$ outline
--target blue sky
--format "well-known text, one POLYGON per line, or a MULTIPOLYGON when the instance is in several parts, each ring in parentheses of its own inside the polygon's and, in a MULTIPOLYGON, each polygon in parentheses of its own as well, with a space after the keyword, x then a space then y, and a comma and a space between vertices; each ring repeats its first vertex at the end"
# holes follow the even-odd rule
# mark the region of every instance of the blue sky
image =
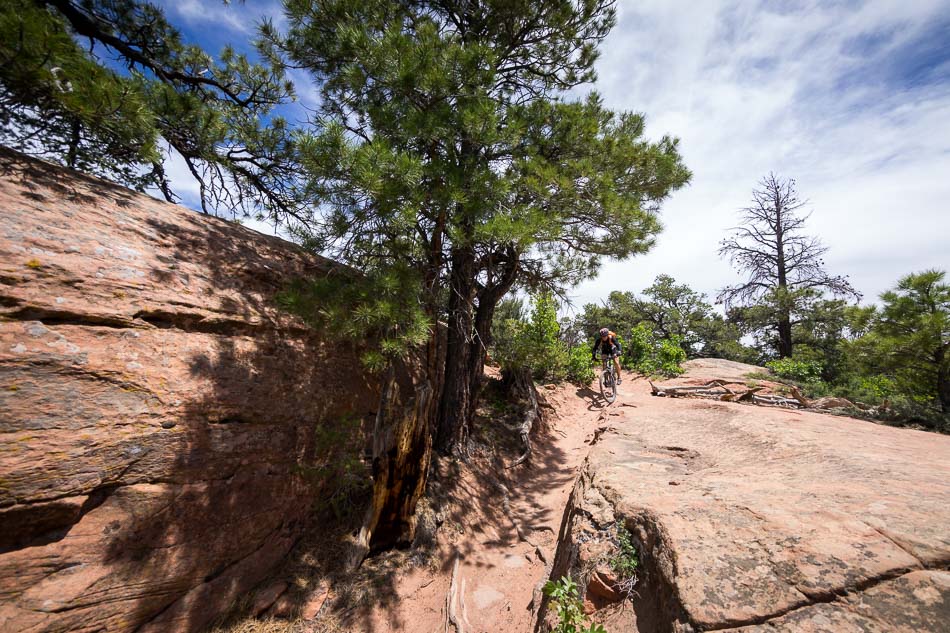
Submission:
MULTIPOLYGON (((813 213, 809 228, 831 248, 825 259, 830 272, 848 275, 870 301, 907 272, 933 267, 950 270, 950 0, 785 1, 715 0, 620 0, 618 25, 604 43, 595 86, 610 107, 646 113, 648 135, 678 135, 685 160, 695 175, 691 185, 675 194, 662 208, 665 229, 653 251, 629 261, 608 263, 597 279, 584 283, 572 293, 577 306, 604 298, 610 290, 643 290, 657 274, 666 273, 710 295, 737 276, 716 254, 717 246, 760 178, 770 171, 796 180, 813 213)), ((189 38, 213 51, 228 41, 240 49, 254 37, 254 22, 269 14, 280 27, 279 2, 222 3, 186 0, 165 3, 169 18, 189 38)), ((296 76, 302 104, 314 104, 315 93, 304 75, 296 76)), ((171 173, 185 180, 184 172, 172 165, 171 173)))

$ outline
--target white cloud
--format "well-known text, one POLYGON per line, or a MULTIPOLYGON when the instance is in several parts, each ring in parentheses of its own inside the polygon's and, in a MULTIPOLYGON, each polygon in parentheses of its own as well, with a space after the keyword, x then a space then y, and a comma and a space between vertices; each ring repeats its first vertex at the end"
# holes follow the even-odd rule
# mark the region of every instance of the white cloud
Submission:
POLYGON ((217 28, 223 28, 250 36, 256 28, 255 20, 248 10, 243 7, 233 7, 220 2, 204 0, 180 0, 167 5, 170 10, 179 16, 189 25, 207 27, 212 25, 217 28))
POLYGON ((597 88, 611 107, 646 112, 648 133, 678 135, 685 161, 694 174, 693 182, 664 205, 662 218, 666 228, 653 252, 632 260, 607 264, 599 277, 574 291, 577 306, 605 297, 610 290, 642 290, 662 271, 710 295, 737 277, 716 254, 718 244, 758 180, 770 171, 797 179, 802 196, 812 201, 811 228, 831 249, 826 259, 831 272, 851 275, 854 284, 871 300, 901 275, 927 267, 950 267, 950 72, 946 72, 947 49, 937 50, 934 74, 919 82, 910 76, 929 60, 914 58, 935 52, 924 47, 933 25, 950 23, 946 1, 797 2, 687 1, 649 0, 620 5, 618 26, 603 45, 597 88))

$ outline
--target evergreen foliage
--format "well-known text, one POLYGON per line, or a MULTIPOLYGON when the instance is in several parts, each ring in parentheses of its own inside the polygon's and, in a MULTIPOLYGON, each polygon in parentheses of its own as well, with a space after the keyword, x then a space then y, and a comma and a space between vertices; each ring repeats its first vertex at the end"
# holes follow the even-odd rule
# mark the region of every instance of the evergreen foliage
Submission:
MULTIPOLYGON (((625 340, 645 336, 646 332, 634 335, 633 330, 640 325, 649 330, 651 340, 677 339, 687 357, 732 357, 749 354, 740 343, 740 330, 735 324, 726 322, 723 317, 715 312, 703 294, 695 292, 685 284, 679 284, 670 276, 661 274, 640 296, 630 292, 612 291, 603 305, 588 304, 572 326, 587 337, 605 324, 615 331, 625 340)), ((630 340, 634 346, 639 345, 638 340, 630 340)))
POLYGON ((383 270, 399 261, 418 270, 420 300, 433 318, 444 318, 448 325, 448 351, 437 445, 446 451, 462 442, 480 386, 480 368, 491 339, 490 323, 498 301, 514 287, 556 291, 594 275, 604 258, 620 258, 646 252, 660 228, 656 215, 662 201, 690 178, 673 139, 646 140, 642 115, 609 111, 596 93, 577 99, 566 92, 592 79, 598 46, 616 21, 612 0, 529 2, 409 2, 330 0, 287 0, 289 31, 285 38, 269 33, 295 64, 310 71, 321 87, 320 128, 301 132, 297 143, 310 197, 321 205, 325 220, 308 236, 313 245, 363 270, 383 270))
POLYGON ((888 383, 874 382, 877 387, 901 395, 906 406, 919 416, 929 419, 941 419, 945 426, 950 416, 950 284, 945 283, 945 271, 929 270, 901 277, 895 288, 881 295, 882 308, 869 312, 869 325, 867 333, 848 347, 865 377, 881 376, 888 378, 888 383))
POLYGON ((350 342, 360 342, 365 349, 360 359, 371 371, 380 371, 386 367, 389 361, 426 342, 430 338, 432 324, 413 291, 417 282, 414 271, 408 268, 394 266, 374 274, 361 275, 345 269, 340 269, 325 276, 297 281, 279 296, 279 301, 284 308, 299 315, 334 338, 350 342))
POLYGON ((526 319, 509 318, 499 329, 501 336, 495 340, 494 356, 504 370, 515 371, 528 368, 534 378, 539 380, 548 379, 558 380, 566 377, 569 363, 569 352, 560 339, 560 327, 557 317, 557 304, 550 293, 539 293, 533 297, 530 316, 526 319))
POLYGON ((0 8, 0 143, 16 150, 48 159, 140 190, 157 189, 169 202, 179 199, 166 174, 164 164, 173 151, 182 158, 199 185, 201 208, 301 222, 308 219, 296 196, 296 177, 287 123, 272 112, 274 107, 291 99, 293 92, 278 53, 263 39, 258 46, 260 60, 256 63, 226 47, 215 59, 199 47, 185 43, 176 29, 166 20, 162 10, 143 0, 6 0, 0 8))
POLYGON ((798 384, 811 396, 837 395, 862 404, 884 406, 884 418, 897 422, 914 422, 938 430, 950 431, 950 417, 947 404, 950 399, 950 370, 947 359, 950 334, 950 286, 944 282, 945 272, 930 270, 901 277, 895 288, 882 294, 880 306, 847 306, 842 300, 815 301, 794 329, 797 343, 794 357, 770 360, 766 364, 775 374, 798 384))
POLYGON ((645 323, 640 323, 630 331, 628 339, 619 337, 624 351, 621 361, 622 366, 649 376, 655 375, 674 376, 682 373, 681 363, 687 359, 686 353, 683 349, 680 337, 674 334, 664 338, 657 338, 651 327, 645 323))

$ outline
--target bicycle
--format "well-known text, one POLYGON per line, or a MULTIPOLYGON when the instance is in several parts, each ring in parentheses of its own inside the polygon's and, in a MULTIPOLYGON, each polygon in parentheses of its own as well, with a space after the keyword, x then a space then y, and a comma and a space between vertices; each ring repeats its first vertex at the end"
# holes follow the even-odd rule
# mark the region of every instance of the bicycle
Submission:
POLYGON ((599 381, 601 394, 608 403, 612 403, 616 400, 617 392, 616 388, 618 377, 615 365, 612 361, 618 355, 599 355, 602 362, 602 371, 599 377, 599 381))

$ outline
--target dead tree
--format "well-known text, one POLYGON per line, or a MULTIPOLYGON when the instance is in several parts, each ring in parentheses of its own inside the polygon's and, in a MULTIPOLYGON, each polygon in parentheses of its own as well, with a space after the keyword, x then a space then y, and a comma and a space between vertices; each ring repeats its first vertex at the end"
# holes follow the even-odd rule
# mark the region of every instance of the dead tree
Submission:
POLYGON ((775 328, 777 335, 777 351, 780 357, 790 357, 793 351, 792 331, 795 313, 803 303, 825 291, 837 297, 860 299, 861 295, 851 285, 846 277, 827 274, 822 256, 829 250, 818 238, 804 233, 804 226, 811 213, 800 213, 808 203, 798 197, 794 180, 780 178, 771 173, 760 182, 760 188, 753 191, 752 205, 742 210, 740 224, 732 229, 736 233, 721 242, 719 254, 729 259, 733 266, 746 275, 745 282, 721 289, 717 299, 728 307, 767 303, 771 305, 770 325, 775 328))

